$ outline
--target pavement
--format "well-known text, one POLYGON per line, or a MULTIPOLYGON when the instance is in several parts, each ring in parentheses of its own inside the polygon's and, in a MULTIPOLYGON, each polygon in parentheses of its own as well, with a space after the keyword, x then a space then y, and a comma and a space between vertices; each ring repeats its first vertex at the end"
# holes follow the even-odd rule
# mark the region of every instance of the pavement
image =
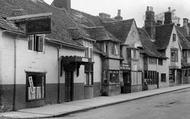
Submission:
POLYGON ((40 107, 35 108, 31 108, 23 109, 16 111, 1 113, 0 114, 0 119, 1 117, 10 118, 14 118, 18 119, 18 118, 22 119, 40 118, 44 118, 53 117, 62 116, 78 112, 88 110, 111 105, 120 103, 134 100, 142 98, 148 97, 165 93, 174 92, 172 91, 182 90, 188 88, 190 88, 190 84, 186 84, 188 85, 184 85, 169 87, 151 90, 139 92, 125 94, 121 94, 116 96, 102 96, 90 99, 81 100, 69 102, 66 102, 59 104, 48 105, 40 107))

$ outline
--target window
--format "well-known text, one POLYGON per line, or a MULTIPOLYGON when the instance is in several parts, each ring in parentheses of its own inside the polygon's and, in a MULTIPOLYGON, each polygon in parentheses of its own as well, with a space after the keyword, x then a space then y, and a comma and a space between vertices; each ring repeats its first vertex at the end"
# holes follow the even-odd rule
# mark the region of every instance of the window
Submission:
POLYGON ((29 35, 28 44, 28 50, 31 50, 39 52, 43 52, 44 41, 44 37, 43 36, 33 35, 29 35))
POLYGON ((90 58, 94 57, 93 56, 93 48, 87 47, 86 48, 85 53, 85 57, 90 58))
POLYGON ((119 83, 119 71, 110 71, 110 82, 113 83, 119 83))
POLYGON ((107 53, 108 47, 107 49, 107 44, 105 42, 103 45, 103 49, 104 53, 107 53))
POLYGON ((158 79, 159 73, 155 71, 145 71, 144 77, 145 81, 148 85, 154 85, 158 83, 158 79))
POLYGON ((113 43, 111 50, 111 53, 114 55, 118 55, 119 54, 118 50, 117 45, 113 43))
POLYGON ((27 75, 26 78, 27 76, 26 80, 27 94, 27 100, 29 101, 43 99, 45 98, 45 73, 37 73, 29 72, 25 75, 27 75))
POLYGON ((158 59, 158 63, 159 65, 163 65, 163 59, 158 59))
POLYGON ((85 65, 85 70, 86 78, 85 85, 93 85, 94 83, 93 79, 94 81, 93 76, 93 64, 89 64, 91 63, 85 65))
POLYGON ((171 48, 171 62, 178 62, 178 49, 174 48, 171 48))
POLYGON ((166 82, 166 75, 167 74, 163 73, 161 75, 161 82, 166 82))
POLYGON ((139 53, 137 49, 131 49, 131 58, 134 59, 138 59, 139 57, 139 53))
POLYGON ((155 58, 149 58, 149 64, 157 64, 157 59, 155 58))
POLYGON ((173 41, 176 41, 176 34, 173 34, 173 41))
POLYGON ((131 49, 130 48, 126 48, 126 54, 127 52, 126 57, 126 59, 130 59, 131 57, 131 49))

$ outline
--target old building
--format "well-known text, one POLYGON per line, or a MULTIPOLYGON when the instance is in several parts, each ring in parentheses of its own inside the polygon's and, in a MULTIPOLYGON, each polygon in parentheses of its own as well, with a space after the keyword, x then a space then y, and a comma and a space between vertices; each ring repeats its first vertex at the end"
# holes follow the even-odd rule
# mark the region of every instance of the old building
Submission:
POLYGON ((127 93, 139 91, 142 91, 142 77, 143 79, 142 72, 143 74, 142 56, 140 53, 140 51, 142 47, 139 36, 136 24, 134 19, 128 19, 130 20, 126 20, 111 22, 105 22, 104 24, 105 28, 117 38, 122 42, 120 43, 122 43, 120 47, 121 51, 120 54, 123 59, 120 63, 121 77, 122 93, 127 93))
POLYGON ((1 58, 1 62, 3 63, 2 67, 7 67, 2 70, 1 81, 1 109, 5 111, 15 109, 13 110, 29 107, 41 106, 41 105, 57 103, 94 97, 100 95, 100 85, 102 68, 101 61, 101 52, 93 48, 94 40, 86 38, 76 39, 70 34, 69 29, 75 27, 79 28, 76 22, 72 18, 72 16, 62 9, 55 8, 48 5, 44 1, 14 0, 14 4, 10 1, 2 0, 1 2, 2 8, 0 12, 1 14, 1 49, 2 55, 9 54, 1 58), (8 4, 10 8, 6 8, 8 4))
MULTIPOLYGON (((169 84, 172 85, 181 84, 181 57, 182 51, 175 25, 175 24, 172 23, 172 15, 171 11, 169 11, 165 12, 165 19, 164 24, 157 24, 156 26, 154 19, 154 13, 152 8, 147 7, 146 15, 149 15, 146 17, 145 24, 145 28, 148 33, 151 37, 152 42, 157 46, 157 50, 166 57, 168 58, 165 66, 167 65, 169 73, 169 84)), ((156 64, 156 59, 155 62, 156 64)), ((167 84, 167 79, 166 82, 167 84)), ((167 75, 166 76, 167 78, 167 75)))

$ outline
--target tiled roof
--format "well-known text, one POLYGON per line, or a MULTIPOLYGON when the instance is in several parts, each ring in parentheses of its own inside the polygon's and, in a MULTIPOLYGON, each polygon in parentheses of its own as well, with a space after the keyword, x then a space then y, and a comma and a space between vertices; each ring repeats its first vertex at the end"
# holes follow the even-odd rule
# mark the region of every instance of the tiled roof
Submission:
POLYGON ((143 29, 142 28, 138 28, 138 30, 140 38, 143 48, 143 53, 144 53, 149 56, 152 57, 162 58, 166 58, 166 57, 162 55, 162 54, 157 51, 156 45, 152 42, 150 37, 147 32, 143 29))
POLYGON ((170 39, 174 24, 166 24, 168 25, 164 25, 156 26, 156 39, 155 44, 157 45, 158 49, 163 50, 161 49, 166 49, 169 43, 170 39))
POLYGON ((184 32, 180 27, 176 27, 177 32, 181 46, 182 46, 182 49, 186 49, 187 50, 188 49, 189 51, 190 47, 190 41, 188 41, 184 35, 184 32))
POLYGON ((132 24, 134 20, 135 19, 131 19, 127 20, 112 22, 107 22, 103 23, 103 24, 106 29, 107 30, 111 33, 122 42, 126 42, 125 41, 131 28, 132 24))
POLYGON ((110 33, 102 26, 98 26, 96 27, 91 27, 85 28, 85 29, 91 38, 96 40, 97 41, 107 41, 120 42, 117 38, 116 38, 110 33))
POLYGON ((76 22, 82 25, 90 27, 98 26, 102 26, 102 24, 100 18, 98 16, 94 16, 83 12, 77 10, 71 9, 70 14, 71 12, 71 15, 75 22, 76 22))
POLYGON ((5 17, 10 17, 15 9, 23 9, 23 14, 28 14, 47 13, 52 13, 52 30, 51 34, 48 34, 47 37, 50 38, 60 40, 66 42, 70 44, 79 45, 79 44, 72 40, 72 39, 67 29, 71 27, 78 27, 77 25, 71 16, 67 11, 63 9, 59 9, 49 5, 39 0, 4 0, 0 0, 0 15, 4 16, 5 17))

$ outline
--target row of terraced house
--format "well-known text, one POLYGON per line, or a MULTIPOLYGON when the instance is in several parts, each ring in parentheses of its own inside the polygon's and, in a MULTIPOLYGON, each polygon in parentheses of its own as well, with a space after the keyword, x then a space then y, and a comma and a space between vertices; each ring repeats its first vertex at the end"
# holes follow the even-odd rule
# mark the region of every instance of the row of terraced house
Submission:
POLYGON ((187 18, 183 18, 183 25, 173 23, 171 10, 166 11, 164 21, 156 21, 152 7, 147 7, 145 14, 145 19, 143 28, 138 28, 134 19, 123 20, 119 9, 117 16, 113 18, 108 14, 104 13, 100 13, 98 17, 72 9, 70 0, 54 0, 51 5, 46 4, 43 0, 0 0, 0 91, 0 105, 1 111, 7 111, 33 107, 49 104, 62 103, 75 100, 87 99, 99 96, 106 96, 117 95, 123 93, 129 93, 190 83, 190 25, 187 18))

